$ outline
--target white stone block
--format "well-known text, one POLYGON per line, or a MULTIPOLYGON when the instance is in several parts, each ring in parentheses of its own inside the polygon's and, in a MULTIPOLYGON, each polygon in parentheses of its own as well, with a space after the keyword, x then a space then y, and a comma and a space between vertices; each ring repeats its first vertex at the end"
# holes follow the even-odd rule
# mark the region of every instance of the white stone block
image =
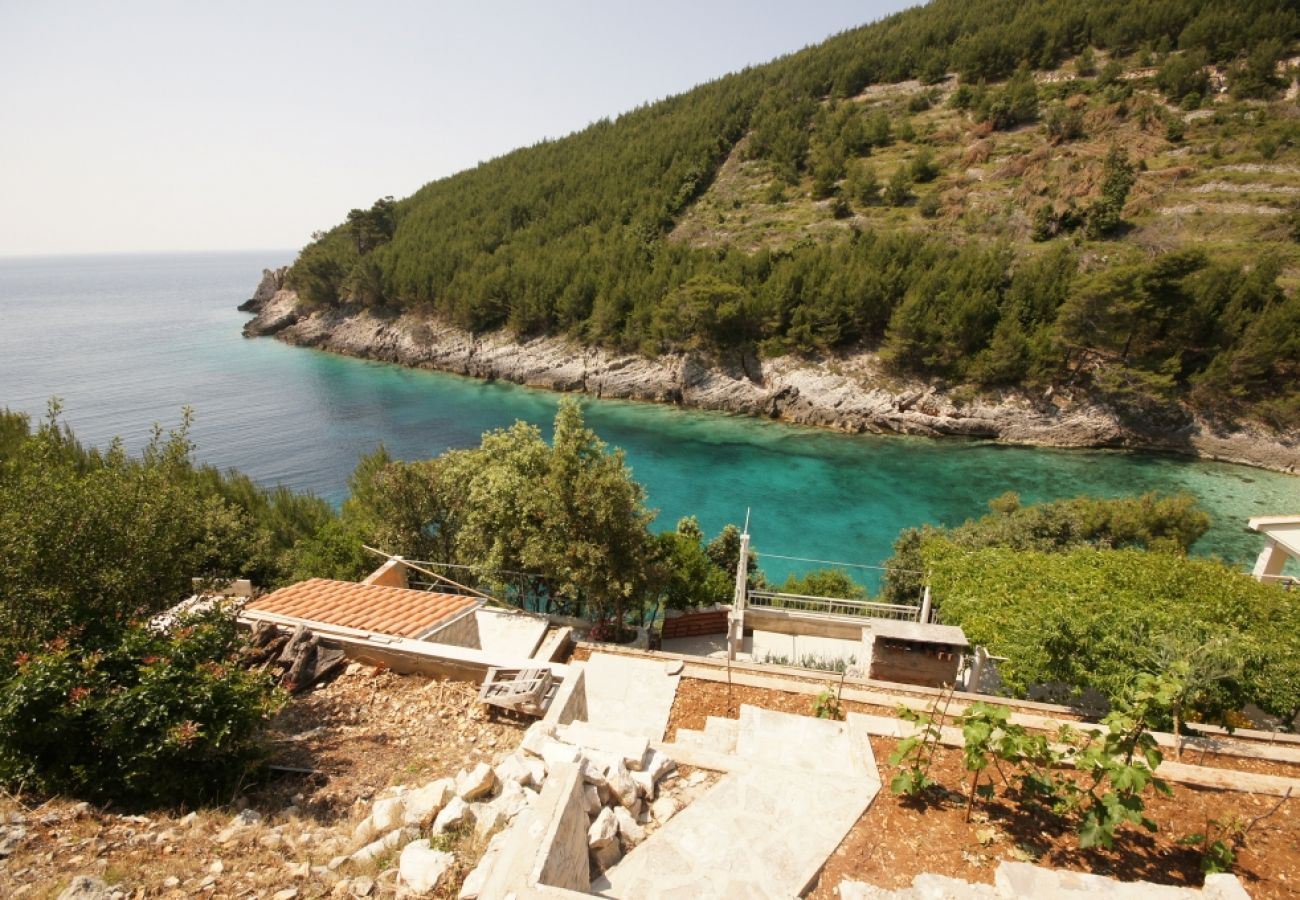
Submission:
POLYGON ((503 784, 512 781, 521 785, 532 785, 532 770, 525 764, 521 752, 508 756, 494 767, 495 774, 499 782, 503 784))
POLYGON ((456 781, 456 794, 462 799, 469 801, 477 800, 490 794, 496 786, 496 775, 491 767, 485 763, 479 763, 471 770, 458 775, 456 781))
POLYGON ((377 839, 369 843, 351 855, 350 859, 354 864, 365 865, 394 850, 404 843, 413 839, 417 834, 414 829, 402 828, 395 828, 377 839))
POLYGON ((402 850, 399 861, 399 884, 405 890, 418 896, 432 893, 454 860, 452 853, 431 849, 429 839, 415 840, 402 850))
POLYGON ((584 800, 587 813, 591 816, 598 815, 602 807, 597 788, 592 784, 586 784, 584 787, 584 800))
POLYGON ((645 830, 636 820, 632 813, 623 806, 613 808, 613 815, 616 820, 619 834, 622 840, 625 853, 645 839, 645 830))
POLYGON ((520 745, 521 750, 536 757, 542 757, 541 749, 546 741, 554 738, 556 731, 556 726, 542 721, 538 721, 531 724, 525 733, 520 745))
POLYGON ((403 797, 404 803, 403 824, 423 828, 430 824, 437 815, 446 805, 455 793, 455 782, 448 777, 430 783, 421 788, 408 792, 403 797))
POLYGON ((619 832, 618 821, 612 809, 606 807, 601 809, 595 820, 591 825, 588 832, 588 846, 593 850, 599 850, 615 840, 619 832))
POLYGON ((580 748, 554 740, 546 740, 540 748, 540 755, 547 768, 548 772, 554 770, 555 766, 563 764, 578 764, 582 759, 580 748))
POLYGON ((472 813, 468 804, 461 797, 453 797, 439 813, 435 819, 432 828, 434 833, 441 834, 466 824, 472 821, 472 813))

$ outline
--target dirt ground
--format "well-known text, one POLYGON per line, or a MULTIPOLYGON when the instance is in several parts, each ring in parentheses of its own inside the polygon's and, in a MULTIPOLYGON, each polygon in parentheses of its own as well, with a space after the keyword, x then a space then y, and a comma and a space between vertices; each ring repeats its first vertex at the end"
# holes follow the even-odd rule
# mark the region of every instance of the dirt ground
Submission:
MULTIPOLYGON (((811 896, 815 900, 835 900, 839 883, 846 878, 892 888, 909 885, 916 874, 931 872, 971 881, 990 882, 1000 860, 1032 861, 1050 867, 1096 872, 1123 880, 1145 880, 1163 884, 1200 885, 1200 850, 1179 843, 1179 838, 1206 831, 1208 821, 1247 821, 1272 810, 1280 798, 1199 789, 1175 784, 1173 798, 1147 796, 1147 814, 1160 825, 1156 834, 1130 829, 1120 832, 1114 850, 1078 850, 1076 834, 1053 817, 998 802, 976 808, 968 823, 962 790, 968 779, 959 748, 939 748, 931 774, 943 787, 921 804, 891 794, 887 783, 895 770, 887 763, 897 741, 873 737, 872 745, 885 787, 832 856, 811 896)), ((1288 800, 1252 828, 1232 870, 1255 900, 1278 900, 1300 896, 1300 797, 1288 800)), ((742 703, 803 715, 811 715, 812 696, 683 678, 670 718, 667 740, 672 740, 677 728, 703 729, 707 715, 735 717, 742 703)), ((1227 763, 1236 769, 1297 776, 1296 766, 1220 757, 1205 760, 1227 763)), ((846 701, 844 711, 891 713, 846 701)), ((1188 755, 1185 762, 1200 762, 1199 756, 1188 755)))
MULTIPOLYGON (((523 725, 489 721, 478 707, 474 686, 352 666, 349 673, 291 701, 269 726, 272 768, 260 783, 249 784, 226 804, 194 811, 176 810, 141 816, 124 816, 58 797, 49 801, 0 793, 0 898, 55 898, 76 875, 92 875, 115 887, 122 898, 276 898, 355 897, 392 896, 394 871, 386 860, 362 870, 349 863, 330 869, 331 860, 354 849, 351 831, 368 810, 368 800, 390 784, 421 785, 482 761, 494 761, 517 746, 523 725), (232 827, 232 819, 244 808, 259 822, 244 828, 232 827), (5 854, 5 835, 17 836, 5 854)), ((457 848, 460 879, 472 868, 482 848, 469 839, 457 848)))

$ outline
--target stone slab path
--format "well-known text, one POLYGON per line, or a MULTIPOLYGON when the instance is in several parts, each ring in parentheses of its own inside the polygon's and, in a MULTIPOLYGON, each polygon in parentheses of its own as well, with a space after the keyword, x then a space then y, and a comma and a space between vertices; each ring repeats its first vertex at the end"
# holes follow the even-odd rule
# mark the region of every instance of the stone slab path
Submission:
POLYGON ((587 707, 587 721, 603 729, 660 741, 664 735, 681 674, 668 675, 668 664, 663 661, 605 654, 596 652, 584 664, 584 683, 587 707))
POLYGON ((700 745, 723 751, 729 746, 751 765, 729 774, 630 853, 592 886, 602 896, 614 898, 705 900, 709 898, 794 898, 805 892, 825 862, 877 794, 880 785, 869 743, 861 747, 847 724, 741 706, 739 721, 711 719, 699 737, 700 745))

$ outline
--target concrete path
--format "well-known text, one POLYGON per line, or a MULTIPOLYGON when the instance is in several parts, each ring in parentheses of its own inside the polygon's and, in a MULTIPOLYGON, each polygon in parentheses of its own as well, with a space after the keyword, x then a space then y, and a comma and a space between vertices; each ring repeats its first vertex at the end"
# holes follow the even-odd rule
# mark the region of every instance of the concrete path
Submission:
POLYGON ((606 898, 705 900, 709 898, 794 898, 803 893, 881 787, 869 743, 862 747, 847 724, 742 706, 739 721, 711 718, 704 732, 696 732, 698 745, 722 752, 734 745, 734 755, 750 762, 743 770, 730 773, 629 854, 592 887, 606 898), (788 748, 794 754, 792 765, 782 755, 788 748), (816 747, 821 747, 820 759, 813 758, 816 747))
POLYGON ((599 728, 658 741, 663 738, 681 675, 669 675, 665 661, 611 655, 596 652, 584 663, 584 684, 587 708, 587 721, 599 728))

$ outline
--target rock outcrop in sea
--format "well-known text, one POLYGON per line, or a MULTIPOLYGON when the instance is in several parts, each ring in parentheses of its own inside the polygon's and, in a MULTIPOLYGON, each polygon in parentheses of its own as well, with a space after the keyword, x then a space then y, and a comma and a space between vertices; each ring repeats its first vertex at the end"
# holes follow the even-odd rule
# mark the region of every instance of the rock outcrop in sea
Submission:
POLYGON ((288 343, 358 357, 565 392, 583 392, 596 397, 669 403, 857 432, 978 438, 1018 444, 1072 448, 1106 447, 1167 451, 1293 473, 1300 470, 1300 442, 1295 435, 1280 436, 1254 426, 1221 427, 1187 414, 1170 422, 1138 421, 1081 392, 1051 391, 1035 394, 1014 390, 969 397, 939 385, 888 376, 872 352, 837 353, 813 359, 793 355, 763 359, 747 353, 716 359, 685 351, 653 358, 589 346, 558 336, 518 339, 503 330, 479 334, 413 313, 395 315, 354 307, 313 310, 304 308, 295 292, 283 288, 283 270, 267 270, 252 301, 240 307, 258 313, 243 329, 246 336, 273 335, 288 343), (268 299, 259 300, 271 286, 277 287, 268 299))

